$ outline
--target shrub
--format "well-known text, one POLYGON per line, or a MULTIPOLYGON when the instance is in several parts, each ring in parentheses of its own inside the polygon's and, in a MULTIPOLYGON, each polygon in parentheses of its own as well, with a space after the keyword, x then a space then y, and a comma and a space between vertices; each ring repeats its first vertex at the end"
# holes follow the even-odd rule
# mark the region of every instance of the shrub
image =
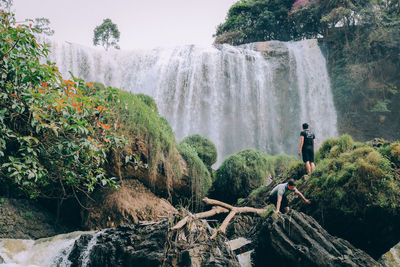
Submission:
POLYGON ((342 136, 338 138, 334 138, 326 139, 316 153, 316 162, 325 158, 334 156, 336 157, 338 156, 342 153, 347 151, 353 149, 355 144, 351 136, 349 135, 342 135, 342 136))
POLYGON ((213 197, 229 203, 233 203, 239 198, 247 197, 251 191, 259 187, 263 184, 268 173, 274 173, 273 166, 273 161, 269 159, 269 155, 250 149, 246 149, 230 156, 223 162, 216 172, 216 179, 213 185, 213 197))
POLYGON ((111 111, 111 105, 116 99, 116 91, 112 89, 100 91, 95 89, 92 83, 87 83, 80 79, 63 80, 55 65, 49 62, 41 64, 48 53, 47 45, 36 41, 32 27, 25 25, 16 25, 14 15, 0 11, 0 88, 0 163, 1 191, 11 188, 17 188, 31 197, 55 198, 62 200, 71 197, 76 197, 79 192, 91 192, 96 185, 115 184, 112 178, 106 176, 103 166, 106 161, 106 153, 111 149, 123 146, 125 141, 119 132, 119 122, 114 120, 115 116, 111 111))
POLYGON ((380 148, 380 152, 393 162, 397 167, 398 168, 400 168, 400 142, 395 142, 389 145, 384 145, 384 146, 380 148))
POLYGON ((216 147, 210 140, 206 138, 196 134, 197 135, 192 135, 187 137, 183 139, 181 143, 186 143, 194 148, 200 158, 208 168, 210 170, 212 165, 216 162, 217 158, 217 151, 216 147))

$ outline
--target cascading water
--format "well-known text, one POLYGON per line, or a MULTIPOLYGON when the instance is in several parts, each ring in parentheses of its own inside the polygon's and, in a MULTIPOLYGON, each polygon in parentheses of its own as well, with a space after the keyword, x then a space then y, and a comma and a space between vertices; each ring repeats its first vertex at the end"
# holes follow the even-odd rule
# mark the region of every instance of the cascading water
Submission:
POLYGON ((71 262, 67 259, 70 253, 76 240, 84 233, 90 233, 88 232, 71 232, 73 233, 63 234, 52 237, 35 240, 19 239, 0 239, 0 266, 5 266, 10 267, 14 266, 47 267, 57 266, 62 267, 70 266, 71 262))
POLYGON ((147 51, 117 51, 107 52, 67 43, 52 43, 52 52, 48 59, 56 62, 61 72, 68 78, 68 71, 86 80, 99 82, 136 93, 143 93, 151 96, 155 99, 161 115, 167 119, 175 132, 178 141, 191 134, 200 134, 210 139, 217 146, 219 157, 217 165, 228 155, 245 148, 253 148, 272 154, 285 153, 295 155, 298 148, 300 127, 303 122, 310 122, 320 144, 325 138, 337 136, 336 123, 336 113, 333 102, 325 60, 315 39, 286 43, 277 41, 261 43, 269 47, 268 51, 258 51, 256 44, 237 47, 225 46, 202 48, 195 46, 187 46, 172 48, 155 49, 147 51))

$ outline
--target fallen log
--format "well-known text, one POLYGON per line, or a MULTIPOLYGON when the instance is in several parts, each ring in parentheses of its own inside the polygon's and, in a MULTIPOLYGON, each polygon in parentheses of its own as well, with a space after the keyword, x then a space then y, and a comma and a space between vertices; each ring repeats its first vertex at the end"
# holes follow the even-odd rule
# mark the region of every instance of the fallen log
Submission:
POLYGON ((218 233, 222 233, 225 234, 227 227, 232 219, 236 214, 245 213, 254 213, 258 215, 261 215, 271 210, 267 208, 263 209, 258 209, 251 207, 235 207, 229 204, 214 199, 204 198, 203 202, 210 205, 214 205, 214 207, 209 211, 204 212, 186 216, 186 217, 179 221, 175 226, 170 229, 172 230, 176 230, 181 228, 187 223, 190 218, 194 218, 197 219, 210 217, 220 213, 229 213, 227 217, 224 220, 220 227, 215 232, 210 238, 214 240, 218 233))

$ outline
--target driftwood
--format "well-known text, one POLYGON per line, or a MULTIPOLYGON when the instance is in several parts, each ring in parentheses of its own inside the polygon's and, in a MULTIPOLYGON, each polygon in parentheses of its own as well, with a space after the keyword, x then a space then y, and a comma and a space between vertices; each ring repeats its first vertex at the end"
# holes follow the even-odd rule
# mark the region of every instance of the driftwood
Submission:
POLYGON ((229 213, 227 217, 224 220, 220 227, 215 232, 211 237, 213 240, 219 232, 225 234, 227 226, 229 225, 229 223, 236 214, 245 213, 254 213, 260 215, 266 212, 268 209, 258 209, 250 207, 235 207, 226 203, 217 200, 206 198, 202 201, 210 205, 215 205, 210 211, 208 211, 187 216, 178 222, 175 226, 170 229, 173 230, 177 230, 183 227, 187 223, 190 218, 197 218, 197 219, 210 217, 217 214, 222 213, 229 213))

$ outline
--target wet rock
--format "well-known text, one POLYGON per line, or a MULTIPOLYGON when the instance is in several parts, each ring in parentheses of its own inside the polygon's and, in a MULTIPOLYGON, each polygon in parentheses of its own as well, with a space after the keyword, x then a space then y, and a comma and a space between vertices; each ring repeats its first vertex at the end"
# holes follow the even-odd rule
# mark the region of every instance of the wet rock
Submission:
POLYGON ((61 225, 55 225, 56 220, 55 216, 40 205, 35 201, 23 199, 16 199, 0 198, 0 238, 34 239, 52 236, 70 231, 71 229, 61 225))
POLYGON ((396 245, 383 255, 382 256, 379 260, 380 263, 385 267, 400 267, 400 243, 399 243, 396 245))
POLYGON ((142 266, 239 266, 237 261, 225 241, 224 237, 219 237, 214 241, 209 239, 211 233, 207 224, 200 221, 194 221, 182 229, 174 232, 169 231, 169 224, 167 219, 161 222, 155 223, 120 226, 116 228, 108 229, 91 236, 89 241, 87 235, 81 237, 75 244, 69 258, 73 266, 81 266, 85 264, 88 266, 142 266))
POLYGON ((318 224, 316 220, 305 214, 292 210, 289 214, 280 216, 278 218, 270 217, 265 220, 260 229, 256 243, 255 260, 256 266, 263 266, 267 263, 273 266, 373 266, 382 266, 370 256, 361 250, 356 248, 347 241, 336 237, 332 236, 318 224))

